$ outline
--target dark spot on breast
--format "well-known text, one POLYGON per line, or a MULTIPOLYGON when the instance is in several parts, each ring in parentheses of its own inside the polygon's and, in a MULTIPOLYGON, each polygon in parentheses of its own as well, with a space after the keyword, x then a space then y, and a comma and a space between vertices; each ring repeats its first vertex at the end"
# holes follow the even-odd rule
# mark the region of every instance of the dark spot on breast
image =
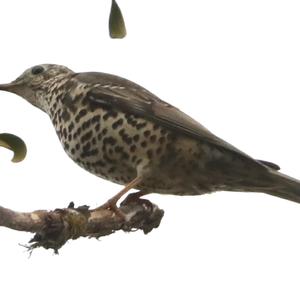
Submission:
POLYGON ((65 143, 64 146, 65 150, 69 150, 69 146, 70 147, 68 143, 65 143))
POLYGON ((61 116, 65 123, 66 122, 70 120, 70 114, 67 110, 63 110, 62 114, 61 115, 61 116))
POLYGON ((136 135, 133 136, 133 140, 136 142, 138 142, 140 137, 137 133, 136 135))
POLYGON ((100 129, 100 123, 98 123, 95 127, 96 132, 98 132, 100 129))
POLYGON ((136 127, 138 122, 135 120, 131 120, 131 122, 128 122, 128 124, 134 126, 132 127, 136 127))
POLYGON ((82 151, 80 155, 81 158, 84 158, 97 155, 99 152, 99 150, 95 148, 90 150, 91 145, 92 144, 88 143, 82 147, 82 151))
POLYGON ((124 142, 129 145, 132 143, 132 138, 127 135, 128 136, 124 136, 123 139, 124 142))
POLYGON ((124 128, 123 130, 122 128, 119 132, 119 134, 124 142, 129 145, 132 143, 132 138, 126 133, 125 132, 124 128))
POLYGON ((92 139, 92 144, 95 145, 96 143, 96 138, 94 136, 92 139))
POLYGON ((121 129, 119 132, 120 137, 121 136, 125 134, 125 129, 121 129))
POLYGON ((131 160, 133 161, 131 162, 135 162, 137 158, 138 157, 134 155, 131 160))
POLYGON ((107 128, 105 128, 102 130, 102 134, 105 135, 106 135, 107 131, 108 131, 107 128))
POLYGON ((100 122, 101 116, 99 115, 95 115, 91 120, 91 121, 93 124, 98 123, 100 122))
POLYGON ((160 137, 159 139, 159 143, 162 144, 166 141, 165 137, 160 137))
POLYGON ((153 123, 153 130, 155 130, 159 129, 160 126, 159 125, 155 123, 154 125, 153 123))
POLYGON ((147 147, 147 143, 148 142, 144 141, 141 143, 141 145, 143 148, 147 147))
POLYGON ((164 135, 167 133, 165 129, 161 129, 160 132, 163 136, 164 135))
POLYGON ((89 120, 85 121, 82 125, 82 129, 85 130, 89 128, 91 124, 91 120, 89 120))
POLYGON ((75 146, 75 149, 78 150, 80 149, 80 144, 78 142, 75 146))
POLYGON ((128 124, 134 127, 136 127, 137 123, 137 121, 135 117, 133 115, 129 114, 125 114, 125 117, 128 124))
POLYGON ((144 133, 145 138, 146 137, 150 136, 150 132, 151 134, 150 130, 146 130, 144 133))
POLYGON ((85 143, 85 142, 90 140, 92 137, 93 133, 94 132, 90 131, 88 132, 81 137, 81 140, 80 138, 81 143, 85 143))
POLYGON ((82 147, 83 152, 86 152, 90 150, 91 146, 91 145, 89 142, 82 147))
POLYGON ((116 129, 123 124, 123 120, 121 117, 120 119, 113 123, 112 126, 113 129, 116 129))
POLYGON ((111 137, 107 137, 103 139, 103 142, 104 144, 108 144, 114 146, 116 144, 117 140, 114 138, 110 136, 111 137))
POLYGON ((72 139, 72 134, 69 134, 68 137, 68 138, 69 143, 72 139))
POLYGON ((75 122, 78 123, 82 117, 83 117, 87 114, 87 110, 86 109, 82 109, 82 111, 81 109, 75 118, 75 122))
POLYGON ((98 149, 94 148, 96 149, 93 149, 87 152, 87 156, 94 156, 98 154, 99 153, 98 149))
POLYGON ((79 134, 80 136, 82 129, 80 127, 79 127, 76 132, 78 136, 79 134))
POLYGON ((71 150, 71 154, 74 155, 75 153, 75 149, 73 147, 71 150))
POLYGON ((160 154, 162 152, 162 148, 160 147, 156 149, 156 154, 160 154))
POLYGON ((64 138, 67 138, 68 133, 67 132, 66 128, 63 128, 62 134, 64 138))
POLYGON ((118 114, 117 112, 113 110, 110 110, 106 112, 103 117, 103 120, 108 120, 110 118, 115 118, 119 115, 118 114))
POLYGON ((83 146, 83 151, 80 156, 83 158, 88 157, 94 156, 98 154, 99 153, 98 149, 94 148, 96 149, 92 149, 90 150, 84 151, 84 147, 83 146))
POLYGON ((130 152, 135 152, 136 150, 136 146, 135 145, 131 145, 130 150, 130 152))
POLYGON ((146 122, 143 122, 138 124, 137 123, 136 128, 139 130, 145 127, 147 124, 146 122))
POLYGON ((75 123, 71 122, 68 127, 68 131, 71 132, 74 128, 74 124, 75 123))
POLYGON ((156 140, 156 135, 151 135, 150 140, 153 144, 156 140))

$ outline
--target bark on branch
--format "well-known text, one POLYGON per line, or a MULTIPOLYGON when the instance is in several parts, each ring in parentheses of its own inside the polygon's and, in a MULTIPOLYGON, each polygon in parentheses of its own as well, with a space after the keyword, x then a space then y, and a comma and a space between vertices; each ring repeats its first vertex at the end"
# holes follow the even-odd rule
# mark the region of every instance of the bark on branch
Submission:
POLYGON ((134 200, 128 197, 120 204, 120 209, 125 216, 126 220, 108 209, 96 208, 98 209, 91 209, 87 206, 82 206, 75 208, 72 202, 67 208, 61 209, 56 209, 52 211, 40 210, 27 213, 17 212, 0 206, 0 226, 7 227, 16 230, 35 233, 34 237, 29 241, 28 249, 32 250, 38 247, 42 247, 46 249, 54 249, 55 253, 70 239, 76 239, 80 237, 93 237, 97 238, 111 234, 118 230, 122 230, 128 232, 137 230, 141 230, 146 234, 159 226, 165 212, 149 201, 144 199, 140 199, 134 200))

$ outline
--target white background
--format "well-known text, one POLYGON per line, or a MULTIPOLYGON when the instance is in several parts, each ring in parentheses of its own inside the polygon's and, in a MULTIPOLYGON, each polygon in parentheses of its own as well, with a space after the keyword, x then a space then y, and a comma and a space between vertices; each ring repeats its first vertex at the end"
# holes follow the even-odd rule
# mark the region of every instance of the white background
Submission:
MULTIPOLYGON (((110 0, 68 1, 64 0, 11 0, 1 2, 0 21, 1 34, 0 63, 0 82, 9 82, 30 66, 42 63, 63 64, 76 71, 102 71, 117 74, 137 82, 192 116, 218 135, 254 157, 277 162, 285 173, 300 178, 299 138, 300 62, 300 8, 299 1, 279 0, 226 1, 119 0, 127 24, 128 36, 123 40, 111 40, 108 36, 107 23, 110 0)), ((27 252, 17 243, 26 243, 32 236, 0 227, 0 275, 1 299, 144 299, 300 299, 300 205, 267 195, 223 192, 205 196, 183 197, 152 195, 147 197, 166 211, 161 227, 146 236, 139 232, 129 234, 119 233, 97 240, 82 239, 70 242, 55 257, 50 250, 36 250, 29 260, 27 252)), ((0 205, 21 211, 64 207, 72 200, 77 204, 99 205, 119 190, 120 186, 98 179, 77 166, 66 156, 46 115, 15 95, 0 93, 0 132, 15 133, 25 140, 28 146, 28 157, 21 164, 11 164, 11 152, 0 148, 0 166, 1 198, 0 205)))

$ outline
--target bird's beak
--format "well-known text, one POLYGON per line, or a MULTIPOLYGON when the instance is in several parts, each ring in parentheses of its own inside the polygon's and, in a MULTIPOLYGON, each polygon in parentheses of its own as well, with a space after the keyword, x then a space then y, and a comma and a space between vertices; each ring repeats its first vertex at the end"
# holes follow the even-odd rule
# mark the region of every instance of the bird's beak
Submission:
POLYGON ((0 90, 10 92, 15 93, 18 88, 20 85, 20 83, 16 82, 10 82, 12 83, 4 84, 0 84, 0 90))

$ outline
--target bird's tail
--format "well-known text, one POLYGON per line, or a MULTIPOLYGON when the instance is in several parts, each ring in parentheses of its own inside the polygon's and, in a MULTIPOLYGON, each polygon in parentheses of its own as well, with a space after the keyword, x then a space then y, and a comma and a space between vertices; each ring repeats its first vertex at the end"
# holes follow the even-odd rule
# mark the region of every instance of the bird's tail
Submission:
POLYGON ((270 177, 271 184, 267 187, 260 190, 264 193, 289 200, 295 202, 300 203, 300 181, 296 179, 286 175, 278 172, 274 170, 270 170, 270 177))

